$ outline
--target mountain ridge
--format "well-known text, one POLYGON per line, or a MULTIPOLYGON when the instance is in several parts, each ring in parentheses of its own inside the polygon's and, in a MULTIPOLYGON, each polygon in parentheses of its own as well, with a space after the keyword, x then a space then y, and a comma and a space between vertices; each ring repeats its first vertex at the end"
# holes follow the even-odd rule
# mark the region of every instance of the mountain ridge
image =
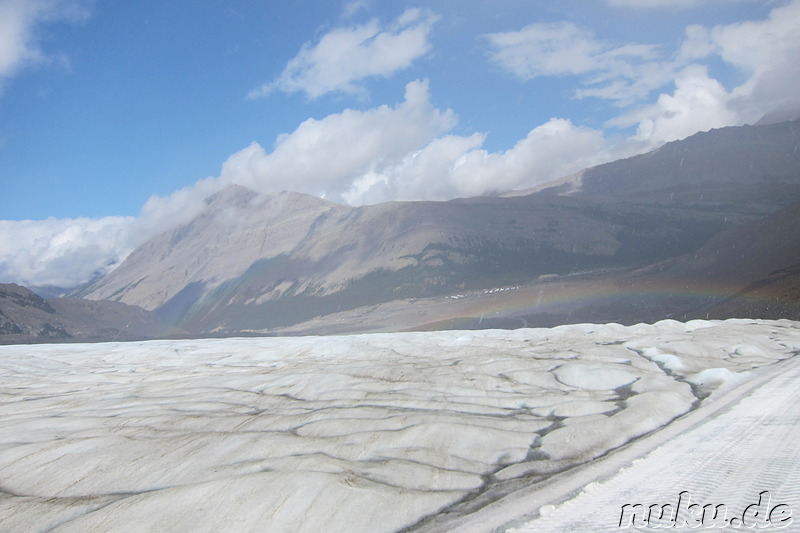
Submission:
POLYGON ((771 125, 719 129, 674 142, 649 153, 585 170, 578 183, 563 181, 524 196, 463 198, 442 202, 396 202, 360 207, 345 206, 308 195, 286 192, 264 196, 236 184, 210 196, 198 217, 143 244, 109 275, 80 292, 79 296, 130 303, 151 310, 170 323, 196 333, 250 331, 268 331, 339 311, 401 299, 430 297, 466 290, 533 282, 541 276, 637 269, 697 250, 722 231, 763 218, 800 199, 800 157, 797 152, 799 126, 797 121, 771 125))
POLYGON ((602 194, 618 196, 664 189, 662 182, 666 179, 674 186, 696 183, 691 177, 702 176, 704 181, 727 183, 753 183, 762 179, 793 180, 800 165, 800 152, 796 148, 800 141, 800 118, 788 121, 758 125, 730 126, 697 133, 683 140, 671 141, 652 151, 584 169, 574 174, 528 189, 506 193, 510 195, 523 195, 537 193, 572 195, 602 194), (765 145, 771 145, 771 150, 763 151, 765 145), (676 169, 671 160, 679 161, 676 169))
POLYGON ((90 342, 114 340, 138 340, 180 334, 180 331, 162 322, 155 314, 138 307, 116 302, 83 300, 71 298, 43 298, 27 288, 14 284, 0 284, 0 344, 56 342, 90 342))

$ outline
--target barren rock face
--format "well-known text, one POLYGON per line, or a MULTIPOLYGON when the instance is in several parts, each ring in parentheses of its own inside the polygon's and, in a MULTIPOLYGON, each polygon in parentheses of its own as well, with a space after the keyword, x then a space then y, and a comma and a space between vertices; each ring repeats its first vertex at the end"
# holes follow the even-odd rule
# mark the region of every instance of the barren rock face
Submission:
POLYGON ((268 197, 261 197, 255 192, 240 186, 231 186, 207 199, 205 210, 190 223, 180 226, 153 239, 141 247, 110 275, 90 289, 86 296, 91 299, 110 299, 138 305, 149 310, 156 309, 193 283, 212 288, 227 280, 239 277, 256 261, 285 254, 293 250, 308 232, 311 225, 319 215, 338 209, 336 205, 307 195, 284 193, 268 197))
POLYGON ((155 238, 137 249, 113 272, 80 294, 86 298, 118 301, 154 310, 166 321, 194 332, 230 332, 268 329, 298 323, 316 316, 383 302, 450 293, 461 288, 501 286, 506 283, 535 280, 539 276, 638 263, 668 256, 673 242, 689 247, 705 233, 696 229, 698 212, 690 216, 693 224, 691 232, 682 217, 666 211, 645 212, 639 207, 591 204, 581 199, 550 197, 480 198, 447 202, 402 202, 355 208, 334 204, 306 195, 287 193, 264 197, 241 187, 230 187, 210 198, 205 210, 192 221, 155 238))
MULTIPOLYGON (((259 314, 258 306, 286 298, 331 296, 349 288, 355 292, 336 303, 337 308, 427 294, 440 286, 465 284, 507 269, 513 277, 520 269, 533 271, 565 268, 565 256, 610 257, 619 251, 621 244, 612 231, 612 222, 599 222, 573 205, 564 211, 558 199, 536 201, 516 199, 490 199, 461 202, 406 202, 356 208, 334 204, 308 195, 291 193, 263 196, 239 186, 231 186, 208 199, 206 208, 192 221, 152 239, 133 252, 120 267, 81 294, 85 298, 121 301, 155 311, 171 322, 194 324, 203 331, 268 328, 270 319, 248 321, 237 315, 259 314)), ((304 304, 306 315, 313 316, 314 302, 304 304)), ((281 314, 274 309, 260 314, 281 314)))

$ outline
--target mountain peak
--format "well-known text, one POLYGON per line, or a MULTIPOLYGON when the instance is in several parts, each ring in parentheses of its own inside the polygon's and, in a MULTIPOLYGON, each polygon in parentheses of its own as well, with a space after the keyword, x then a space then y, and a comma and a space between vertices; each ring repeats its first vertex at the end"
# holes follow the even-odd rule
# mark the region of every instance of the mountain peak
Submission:
POLYGON ((791 122, 800 120, 800 106, 794 105, 784 105, 767 113, 758 120, 755 124, 757 126, 771 125, 783 122, 791 122))
POLYGON ((613 196, 640 195, 668 189, 677 190, 713 182, 725 188, 735 185, 756 185, 767 179, 796 184, 800 163, 796 155, 796 148, 800 134, 796 130, 797 122, 788 121, 758 126, 732 126, 697 133, 683 140, 669 142, 654 151, 592 167, 565 178, 542 185, 532 191, 566 195, 588 195, 595 194, 613 196))
POLYGON ((292 209, 340 205, 313 195, 285 190, 263 194, 244 186, 237 184, 231 184, 204 199, 204 203, 211 208, 246 208, 251 206, 256 202, 272 206, 292 209))
POLYGON ((258 194, 256 191, 237 184, 230 184, 221 190, 207 197, 204 201, 207 206, 217 206, 246 207, 258 194))

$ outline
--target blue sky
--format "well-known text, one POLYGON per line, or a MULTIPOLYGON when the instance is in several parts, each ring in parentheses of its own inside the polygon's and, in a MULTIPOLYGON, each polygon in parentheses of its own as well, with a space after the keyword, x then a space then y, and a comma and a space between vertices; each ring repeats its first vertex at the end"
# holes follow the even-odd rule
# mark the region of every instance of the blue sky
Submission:
POLYGON ((530 187, 609 160, 640 153, 706 129, 753 122, 776 107, 798 108, 800 75, 800 0, 583 0, 579 1, 475 0, 246 1, 0 0, 0 283, 74 285, 113 267, 141 241, 198 213, 204 197, 233 182, 267 193, 289 189, 357 206, 391 200, 446 199, 530 187))

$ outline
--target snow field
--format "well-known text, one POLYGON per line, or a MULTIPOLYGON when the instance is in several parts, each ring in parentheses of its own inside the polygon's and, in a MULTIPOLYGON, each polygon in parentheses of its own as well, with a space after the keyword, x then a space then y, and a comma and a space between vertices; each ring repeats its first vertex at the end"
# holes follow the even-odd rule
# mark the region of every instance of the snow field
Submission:
POLYGON ((729 320, 630 326, 585 324, 547 329, 382 334, 327 337, 226 339, 0 347, 0 531, 397 531, 507 480, 529 481, 593 459, 686 413, 704 396, 748 376, 748 370, 790 357, 800 349, 800 330, 790 321, 729 320))
POLYGON ((800 358, 782 363, 777 369, 762 368, 755 386, 748 386, 719 401, 714 400, 663 431, 674 434, 669 436, 653 435, 654 439, 663 441, 662 445, 628 463, 609 457, 610 462, 622 466, 610 477, 588 483, 572 497, 555 505, 547 504, 540 507, 537 518, 503 530, 512 533, 654 531, 702 531, 728 528, 732 531, 797 531, 800 508, 800 436, 800 391, 796 385, 800 377, 800 358), (649 505, 672 506, 660 522, 655 514, 647 520, 645 510, 649 505), (709 509, 705 515, 698 509, 687 513, 690 505, 720 507, 716 516, 709 509), (622 510, 625 505, 640 505, 638 517, 622 510), (683 513, 677 511, 683 501, 683 513))

